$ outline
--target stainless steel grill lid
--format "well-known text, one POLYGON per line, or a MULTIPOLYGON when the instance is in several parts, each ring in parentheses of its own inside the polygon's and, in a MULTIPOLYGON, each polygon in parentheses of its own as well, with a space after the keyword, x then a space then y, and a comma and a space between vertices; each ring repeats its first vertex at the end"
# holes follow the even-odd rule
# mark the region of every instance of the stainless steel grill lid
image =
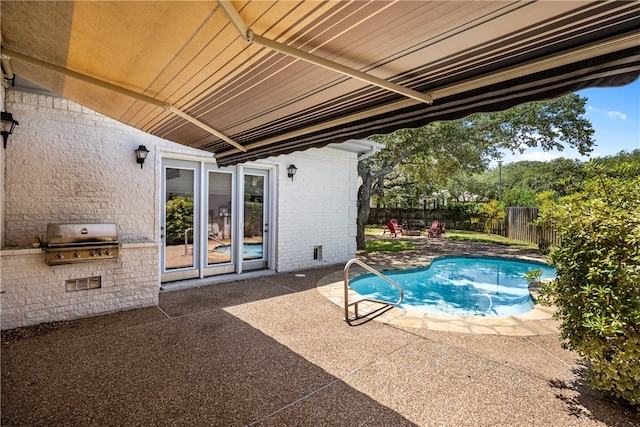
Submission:
POLYGON ((73 243, 98 242, 109 242, 113 243, 118 241, 118 237, 116 224, 91 224, 87 223, 81 224, 66 224, 50 223, 47 227, 47 243, 49 246, 54 245, 61 245, 73 243))
POLYGON ((85 223, 79 224, 64 224, 52 223, 47 225, 46 260, 47 264, 52 265, 115 259, 119 257, 118 237, 116 224, 85 223))

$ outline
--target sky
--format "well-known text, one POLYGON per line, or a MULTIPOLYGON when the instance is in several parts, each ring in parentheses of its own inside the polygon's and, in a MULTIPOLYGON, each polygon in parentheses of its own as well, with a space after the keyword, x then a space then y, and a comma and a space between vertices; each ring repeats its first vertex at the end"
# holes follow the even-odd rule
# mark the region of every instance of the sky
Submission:
POLYGON ((640 78, 633 83, 622 87, 602 88, 593 88, 576 92, 581 96, 587 98, 585 118, 590 121, 595 132, 594 137, 595 143, 590 157, 581 155, 574 149, 566 148, 562 151, 553 151, 545 152, 539 148, 529 148, 523 154, 507 152, 504 153, 503 164, 524 160, 541 161, 547 161, 560 157, 575 159, 586 161, 592 158, 614 155, 623 150, 630 151, 640 148, 640 78))

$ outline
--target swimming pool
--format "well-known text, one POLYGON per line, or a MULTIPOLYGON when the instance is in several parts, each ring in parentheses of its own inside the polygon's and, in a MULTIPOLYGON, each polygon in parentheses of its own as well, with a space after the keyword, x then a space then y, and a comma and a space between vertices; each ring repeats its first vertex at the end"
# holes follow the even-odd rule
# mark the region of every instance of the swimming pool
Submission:
MULTIPOLYGON (((555 269, 543 263, 504 258, 479 256, 456 256, 435 259, 430 266, 405 270, 382 272, 388 277, 404 288, 404 301, 397 307, 429 313, 443 313, 455 315, 497 316, 521 314, 530 311, 534 305, 528 287, 528 282, 524 277, 526 273, 538 269, 542 270, 541 279, 555 278, 555 269)), ((398 301, 399 291, 384 280, 372 274, 366 274, 350 280, 350 287, 360 295, 378 300, 398 301)))

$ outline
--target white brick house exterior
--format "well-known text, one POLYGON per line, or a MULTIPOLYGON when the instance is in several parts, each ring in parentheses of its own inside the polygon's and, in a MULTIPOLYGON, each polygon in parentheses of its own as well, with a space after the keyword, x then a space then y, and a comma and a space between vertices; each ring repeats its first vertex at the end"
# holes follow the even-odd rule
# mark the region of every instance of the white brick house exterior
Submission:
MULTIPOLYGON (((213 163, 212 155, 167 141, 136 130, 65 99, 41 94, 7 90, 3 94, 3 111, 10 111, 19 123, 1 157, 2 217, 0 283, 2 329, 76 318, 157 304, 160 285, 161 221, 161 160, 174 158, 213 163), (30 247, 34 236, 45 237, 47 224, 53 222, 109 222, 117 224, 121 246, 119 259, 86 263, 52 266, 45 264, 43 249, 30 247), (101 288, 70 292, 65 289, 65 282, 73 278, 101 277, 101 288), (136 164, 134 149, 143 144, 151 151, 143 168, 136 164)), ((344 262, 355 256, 357 161, 357 154, 332 148, 322 148, 266 159, 251 165, 270 168, 272 185, 272 213, 275 220, 271 227, 273 243, 271 270, 286 271, 344 262), (287 166, 293 163, 299 169, 293 180, 287 177, 287 166), (322 247, 320 259, 314 259, 314 248, 322 247)))

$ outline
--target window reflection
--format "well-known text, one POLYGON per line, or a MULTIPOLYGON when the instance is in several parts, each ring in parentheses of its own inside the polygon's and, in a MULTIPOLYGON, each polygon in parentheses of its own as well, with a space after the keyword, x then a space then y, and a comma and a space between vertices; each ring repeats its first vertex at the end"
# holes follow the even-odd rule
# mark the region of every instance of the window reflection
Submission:
POLYGON ((186 169, 167 168, 165 174, 165 201, 165 270, 194 267, 193 235, 194 213, 194 171, 186 169))
POLYGON ((232 211, 231 207, 232 199, 232 177, 230 173, 218 172, 210 171, 208 181, 208 200, 207 204, 208 220, 207 224, 208 242, 208 254, 207 259, 209 265, 232 262, 232 241, 231 237, 232 223, 232 211))

